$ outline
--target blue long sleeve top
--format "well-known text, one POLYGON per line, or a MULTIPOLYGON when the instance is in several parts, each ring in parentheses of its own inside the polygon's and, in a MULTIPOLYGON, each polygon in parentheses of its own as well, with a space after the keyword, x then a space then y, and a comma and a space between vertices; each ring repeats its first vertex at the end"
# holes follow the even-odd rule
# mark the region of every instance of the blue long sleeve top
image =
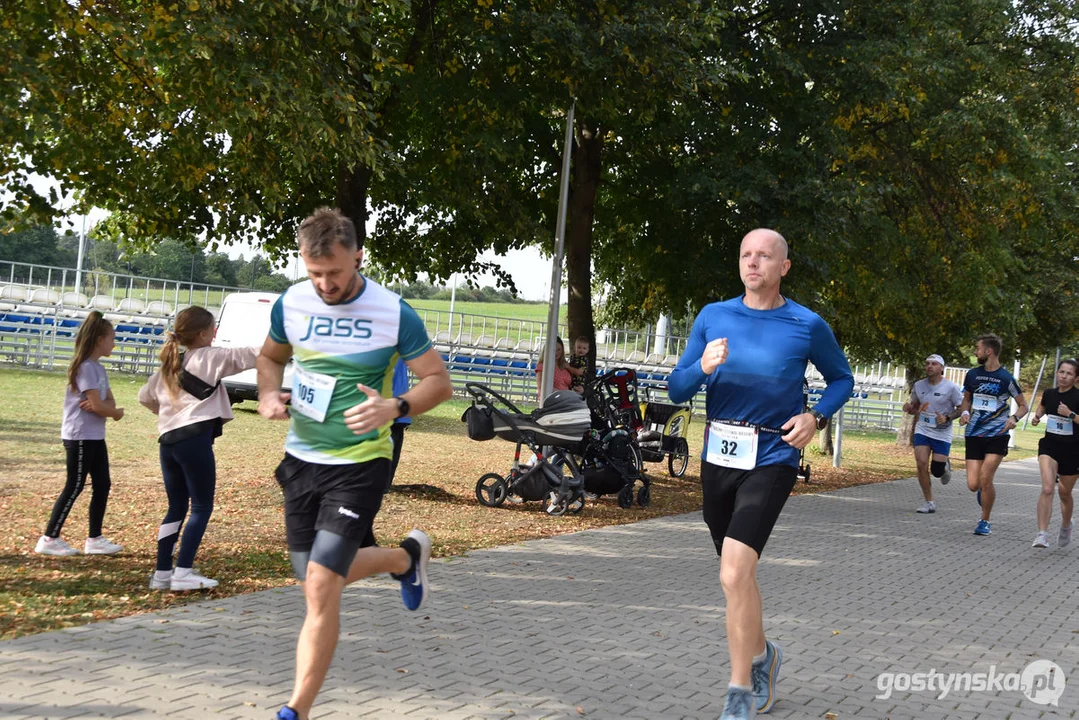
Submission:
POLYGON ((819 315, 788 299, 783 306, 769 310, 756 310, 746 307, 741 297, 707 305, 696 318, 684 353, 668 379, 668 393, 672 403, 686 402, 705 384, 707 419, 733 421, 760 426, 756 466, 786 464, 798 467, 799 450, 783 441, 777 430, 793 417, 803 412, 803 384, 808 362, 812 362, 825 379, 827 387, 814 409, 829 418, 849 399, 854 387, 854 379, 848 362, 828 325, 819 315), (700 362, 705 346, 714 339, 728 338, 728 359, 709 376, 703 372, 700 362))

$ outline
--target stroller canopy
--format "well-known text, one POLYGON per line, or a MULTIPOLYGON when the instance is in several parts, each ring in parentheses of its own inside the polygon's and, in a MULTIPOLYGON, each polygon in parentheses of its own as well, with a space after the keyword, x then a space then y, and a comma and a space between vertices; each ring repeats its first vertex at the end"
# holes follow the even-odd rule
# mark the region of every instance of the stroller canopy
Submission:
POLYGON ((494 431, 502 438, 515 441, 519 439, 519 432, 527 431, 533 434, 536 444, 562 446, 581 442, 590 429, 590 413, 583 397, 575 391, 556 391, 548 396, 542 406, 529 415, 523 414, 508 415, 500 412, 493 413, 494 431))

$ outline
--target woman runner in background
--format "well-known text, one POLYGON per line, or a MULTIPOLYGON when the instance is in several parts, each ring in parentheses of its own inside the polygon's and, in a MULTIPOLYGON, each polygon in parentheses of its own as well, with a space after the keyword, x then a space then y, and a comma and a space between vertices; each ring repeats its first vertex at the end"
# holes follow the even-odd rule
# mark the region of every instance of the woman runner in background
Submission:
POLYGON ((1079 476, 1079 450, 1074 425, 1079 407, 1079 388, 1075 387, 1079 365, 1075 359, 1065 359, 1059 364, 1056 375, 1057 387, 1046 390, 1032 420, 1032 425, 1038 425, 1042 417, 1048 414, 1046 434, 1039 442, 1038 459, 1042 484, 1042 488, 1037 504, 1038 532, 1032 546, 1038 548, 1047 548, 1049 540, 1048 529, 1052 513, 1053 496, 1059 475, 1059 490, 1062 520, 1058 538, 1058 547, 1064 547, 1070 543, 1072 528, 1071 524, 1073 508, 1072 491, 1079 476))

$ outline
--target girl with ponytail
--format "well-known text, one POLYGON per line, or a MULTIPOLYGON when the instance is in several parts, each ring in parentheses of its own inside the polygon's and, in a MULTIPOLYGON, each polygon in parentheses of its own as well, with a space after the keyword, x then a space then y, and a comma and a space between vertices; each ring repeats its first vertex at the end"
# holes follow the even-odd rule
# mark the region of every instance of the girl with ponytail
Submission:
POLYGON ((66 456, 67 476, 65 486, 55 503, 44 534, 39 539, 35 548, 36 553, 57 556, 76 555, 80 552, 60 538, 61 530, 77 498, 84 488, 87 476, 91 479, 92 493, 89 511, 89 532, 83 548, 86 554, 114 554, 123 548, 105 538, 101 531, 111 485, 108 455, 105 440, 106 418, 121 419, 125 412, 116 405, 101 358, 110 355, 115 345, 115 330, 99 311, 91 311, 76 333, 74 354, 68 369, 61 434, 66 456))
POLYGON ((231 348, 211 347, 215 329, 214 316, 204 308, 193 306, 179 312, 160 353, 161 367, 139 391, 138 401, 158 416, 159 455, 169 508, 159 529, 156 569, 150 580, 150 589, 179 591, 214 588, 218 582, 194 572, 194 559, 212 513, 216 483, 216 467, 213 444, 224 423, 232 419, 231 404, 220 379, 254 367, 259 348, 231 348), (179 538, 180 548, 173 569, 173 552, 179 538), (190 514, 181 540, 180 531, 190 506, 190 514))

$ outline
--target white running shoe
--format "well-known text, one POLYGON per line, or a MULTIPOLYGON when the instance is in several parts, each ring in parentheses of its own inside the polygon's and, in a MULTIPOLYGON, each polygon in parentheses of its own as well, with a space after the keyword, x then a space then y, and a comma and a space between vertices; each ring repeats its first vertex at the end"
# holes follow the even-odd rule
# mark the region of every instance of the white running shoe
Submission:
POLYGON ((1058 537, 1058 547, 1065 547, 1070 543, 1072 534, 1072 525, 1067 527, 1061 527, 1058 537))
POLYGON ((171 585, 172 571, 168 571, 166 578, 159 577, 157 571, 156 571, 151 574, 149 584, 149 589, 162 591, 167 590, 171 590, 171 585))
POLYGON ((182 575, 179 569, 175 569, 170 582, 170 590, 175 591, 180 591, 210 589, 214 588, 218 585, 218 581, 203 576, 191 569, 182 575))
POLYGON ((80 554, 78 550, 70 546, 62 539, 58 537, 52 538, 42 535, 39 539, 35 547, 34 553, 55 556, 72 556, 80 554))
POLYGON ((941 485, 947 485, 951 481, 952 475, 952 471, 950 462, 949 458, 946 462, 946 466, 945 471, 940 478, 941 485))
POLYGON ((1049 543, 1049 537, 1048 532, 1043 531, 1039 531, 1036 536, 1032 544, 1032 547, 1039 548, 1047 548, 1049 543))
POLYGON ((936 506, 934 501, 926 501, 921 507, 917 509, 916 513, 928 514, 936 512, 936 506))
POLYGON ((88 555, 109 555, 117 553, 123 550, 123 546, 112 542, 103 536, 99 536, 95 538, 87 538, 84 544, 84 553, 88 555))

